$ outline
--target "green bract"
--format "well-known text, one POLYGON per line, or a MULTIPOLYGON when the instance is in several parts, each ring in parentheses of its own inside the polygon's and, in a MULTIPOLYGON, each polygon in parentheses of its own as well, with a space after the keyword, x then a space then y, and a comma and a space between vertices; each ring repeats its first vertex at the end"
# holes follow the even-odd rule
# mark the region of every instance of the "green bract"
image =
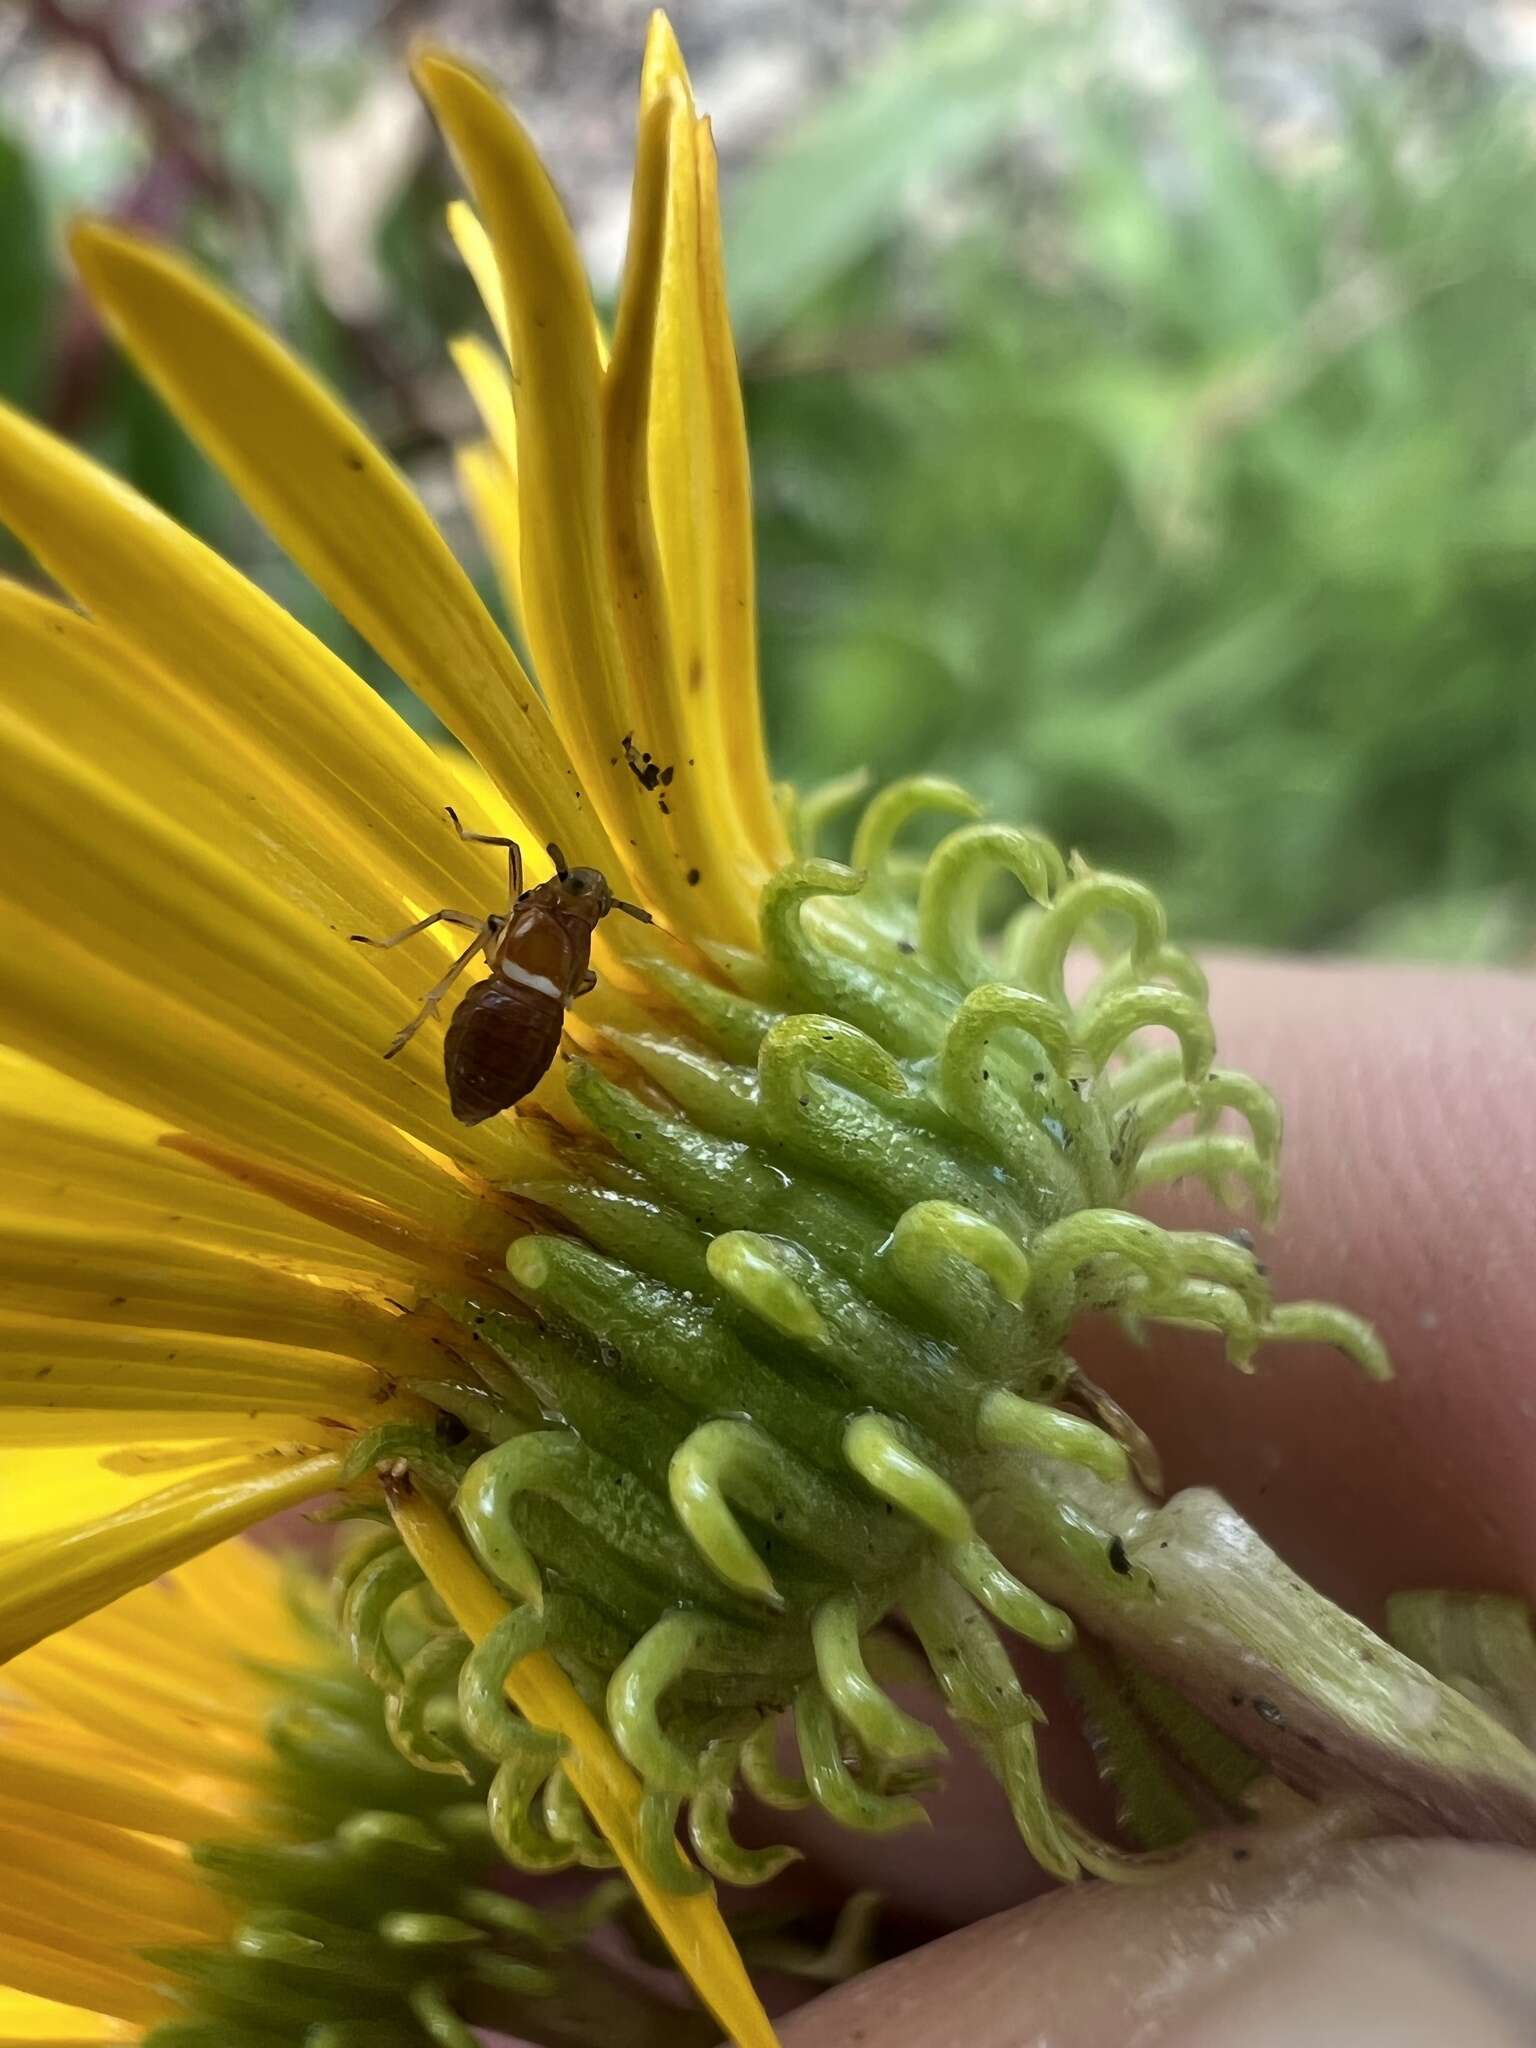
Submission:
MULTIPOLYGON (((736 1883, 773 1875, 788 1852, 743 1851, 727 1827, 737 1776, 776 1806, 816 1803, 847 1825, 884 1831, 915 1823, 942 1741, 882 1687, 888 1624, 915 1635, 953 1718, 997 1773, 1032 1854, 1060 1877, 1106 1857, 1042 1786, 1032 1729, 1041 1716, 1008 1656, 1013 1638, 1053 1654, 1075 1644, 1074 1619, 1022 1581, 977 1529, 980 1505, 1006 1498, 1041 1545, 1117 1604, 1156 1597, 1117 1534, 1072 1499, 1071 1471, 1124 1483, 1142 1440, 1076 1369, 1067 1347, 1085 1309, 1215 1331, 1240 1367, 1271 1339, 1324 1339, 1379 1377, 1389 1365, 1367 1325, 1322 1303, 1275 1305, 1245 1236, 1162 1229, 1130 1209, 1145 1189, 1188 1174, 1272 1209, 1281 1116, 1259 1084, 1217 1067, 1203 975, 1168 939, 1160 905, 1135 882, 1093 872, 1034 833, 973 821, 948 834, 923 864, 894 851, 899 831, 922 810, 975 815, 962 790, 924 778, 887 789, 864 813, 853 869, 807 855, 780 870, 762 894, 760 956, 715 950, 712 975, 657 961, 651 970, 676 1026, 608 1032, 595 1056, 571 1061, 568 1088, 592 1135, 565 1148, 566 1173, 514 1189, 543 1219, 507 1256, 515 1296, 451 1302, 487 1352, 476 1383, 421 1387, 461 1428, 413 1462, 417 1481, 449 1496, 486 1571, 525 1604, 462 1666, 457 1695, 467 1737, 499 1766, 490 1808, 498 1845, 525 1868, 607 1860, 562 1777, 557 1743, 517 1720, 500 1695, 505 1669, 535 1646, 555 1653, 644 1781, 655 1872, 680 1886, 698 1882, 671 1844, 680 1812, 705 1870, 736 1883), (1029 902, 994 943, 983 910, 1000 873, 1022 885, 1029 902), (804 1781, 783 1776, 775 1750, 789 1722, 804 1781)), ((389 1647, 389 1614, 414 1571, 398 1549, 369 1562, 346 1594, 349 1628, 408 1731, 457 1668, 452 1644, 401 1671, 389 1647)), ((409 1445, 393 1431, 362 1446, 353 1470, 409 1445)))

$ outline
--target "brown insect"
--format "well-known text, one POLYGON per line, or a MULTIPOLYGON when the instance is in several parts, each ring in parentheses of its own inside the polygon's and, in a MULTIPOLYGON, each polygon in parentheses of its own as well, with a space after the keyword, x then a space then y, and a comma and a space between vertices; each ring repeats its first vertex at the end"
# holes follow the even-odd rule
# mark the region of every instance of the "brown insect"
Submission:
POLYGON ((459 1001, 444 1039, 444 1066, 452 1114, 465 1125, 475 1125, 521 1101, 550 1068, 560 1044, 566 1006, 597 985, 589 960, 592 934, 600 919, 615 909, 651 924, 650 913, 613 895, 604 874, 591 867, 568 867, 558 845, 546 848, 556 870, 550 879, 524 891, 521 851, 514 840, 466 831, 451 807, 446 812, 462 840, 508 850, 508 911, 481 918, 449 908, 438 909, 387 939, 352 934, 353 941, 388 949, 441 922, 473 930, 476 936, 427 995, 418 1014, 396 1035, 383 1056, 393 1059, 437 1009, 461 975, 482 952, 492 973, 459 1001))

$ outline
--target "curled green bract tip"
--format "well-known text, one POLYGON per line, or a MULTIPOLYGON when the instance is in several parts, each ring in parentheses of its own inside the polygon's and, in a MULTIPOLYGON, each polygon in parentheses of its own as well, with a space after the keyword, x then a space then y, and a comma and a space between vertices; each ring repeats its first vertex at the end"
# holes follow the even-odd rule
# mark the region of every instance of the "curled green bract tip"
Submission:
POLYGON ((737 1297, 758 1316, 788 1337, 808 1341, 823 1335, 825 1325, 814 1304, 776 1256, 771 1241, 756 1233, 736 1230, 713 1238, 706 1259, 711 1277, 737 1297))
MULTIPOLYGON (((803 850, 763 888, 760 949, 640 962, 655 999, 633 992, 565 1070, 575 1128, 552 1139, 549 1176, 512 1191, 533 1225, 507 1249, 507 1293, 454 1308, 470 1322, 480 1363, 421 1386, 454 1420, 423 1465, 492 1578, 522 1603, 504 1632, 470 1656, 444 1647, 401 1661, 395 1636, 415 1584, 387 1539, 350 1566, 341 1611, 355 1653, 392 1697, 390 1727, 401 1749, 443 1769, 489 1760, 493 1839, 523 1868, 597 1867, 604 1855, 547 1734, 518 1720, 500 1695, 506 1660, 536 1641, 561 1664, 645 1784, 644 1856, 662 1888, 700 1881, 675 1844, 684 1829, 705 1872, 751 1883, 782 1869, 786 1852, 742 1848, 728 1825, 739 1781, 773 1807, 816 1803, 845 1824, 882 1831, 912 1824, 945 1741, 929 1720, 887 1691, 874 1645, 891 1619, 916 1639, 949 1716, 986 1758, 1033 1854, 1056 1876, 1121 1868, 1045 1791, 1034 1750, 1035 1707, 1008 1655, 1013 1640, 1058 1656, 1078 1642, 1078 1618, 1030 1574, 1093 1588, 1094 1622, 1155 1607, 1157 1569, 1114 1526, 1155 1457, 1131 1420, 1077 1372, 1070 1353, 1085 1312, 1212 1333, 1245 1370, 1272 1340, 1326 1342, 1380 1376, 1386 1357, 1368 1326, 1320 1303, 1277 1305, 1245 1234, 1169 1230, 1135 1212, 1141 1191, 1186 1176, 1268 1213, 1278 1189, 1279 1110, 1262 1086, 1217 1064, 1203 974, 1169 937, 1160 903, 1140 883, 1068 861, 1039 833, 988 821, 955 786, 921 776, 875 796, 855 831, 853 867, 818 857, 808 842, 852 784, 797 812, 803 850), (961 820, 924 860, 896 847, 900 835, 945 815, 961 820), (1012 1550, 992 1535, 999 1500, 1029 1539, 1012 1550)), ((1122 1730, 1101 1687, 1099 1718, 1122 1730)))

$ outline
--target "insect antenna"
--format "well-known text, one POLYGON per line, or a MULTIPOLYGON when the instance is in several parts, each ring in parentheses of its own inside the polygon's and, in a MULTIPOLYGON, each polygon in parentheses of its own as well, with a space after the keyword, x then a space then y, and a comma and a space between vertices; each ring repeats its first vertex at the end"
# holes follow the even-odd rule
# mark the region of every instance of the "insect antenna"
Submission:
POLYGON ((643 923, 650 925, 655 923, 653 914, 641 907, 622 899, 612 898, 610 907, 614 910, 623 912, 643 923))
POLYGON ((554 842, 547 843, 546 850, 554 865, 557 878, 564 879, 568 871, 566 860, 558 844, 554 842))

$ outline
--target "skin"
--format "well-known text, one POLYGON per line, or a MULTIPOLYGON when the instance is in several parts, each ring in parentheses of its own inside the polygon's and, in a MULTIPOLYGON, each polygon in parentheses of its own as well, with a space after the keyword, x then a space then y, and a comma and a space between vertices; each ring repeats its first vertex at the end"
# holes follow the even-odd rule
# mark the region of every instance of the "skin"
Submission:
MULTIPOLYGON (((1257 1379, 1235 1375, 1203 1340, 1165 1332, 1140 1351, 1105 1329, 1082 1346, 1082 1360, 1153 1433, 1172 1489, 1197 1481, 1215 1485, 1317 1586, 1376 1625, 1387 1593, 1418 1584, 1536 1593, 1536 1289, 1530 1285, 1536 1193, 1536 977, 1233 959, 1214 963, 1212 1003, 1223 1063, 1252 1071, 1276 1090, 1288 1112, 1282 1219, 1261 1245, 1279 1297, 1331 1297, 1375 1319, 1396 1360, 1396 1383, 1374 1388, 1329 1355, 1288 1347, 1263 1356, 1257 1379)), ((1325 2043, 1494 2047, 1536 2039, 1536 1860, 1508 1850, 1444 1843, 1338 1843, 1308 1828, 1233 1860, 1227 1843, 1198 1871, 1146 1891, 1084 1886, 1020 1904, 1037 1886, 992 1788, 957 1756, 935 1829, 880 1841, 806 1827, 800 1839, 839 1885, 873 1884, 899 1924, 943 1936, 804 2008, 782 2024, 783 2048, 937 2048, 963 2040, 969 2048, 1316 2048, 1325 2043)), ((1092 1795, 1079 1747, 1056 1734, 1052 1777, 1081 1810, 1092 1795)), ((1176 1191, 1159 1204, 1163 1221, 1212 1222, 1203 1199, 1176 1191)), ((1057 1731, 1064 1715, 1040 1682, 1057 1731)))

